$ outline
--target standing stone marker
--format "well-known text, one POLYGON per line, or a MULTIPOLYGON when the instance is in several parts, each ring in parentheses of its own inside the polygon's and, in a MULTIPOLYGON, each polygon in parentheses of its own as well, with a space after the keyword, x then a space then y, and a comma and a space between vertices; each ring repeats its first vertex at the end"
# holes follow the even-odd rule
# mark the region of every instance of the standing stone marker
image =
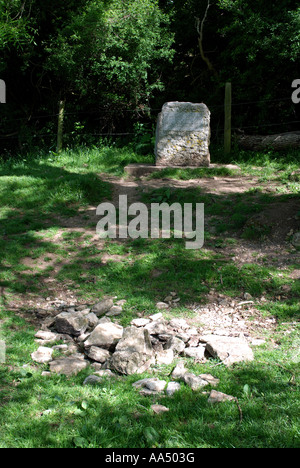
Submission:
POLYGON ((157 166, 209 166, 210 162, 209 143, 210 145, 210 112, 207 106, 203 103, 199 104, 184 102, 169 102, 164 105, 158 119, 156 134, 156 145, 155 150, 157 166))

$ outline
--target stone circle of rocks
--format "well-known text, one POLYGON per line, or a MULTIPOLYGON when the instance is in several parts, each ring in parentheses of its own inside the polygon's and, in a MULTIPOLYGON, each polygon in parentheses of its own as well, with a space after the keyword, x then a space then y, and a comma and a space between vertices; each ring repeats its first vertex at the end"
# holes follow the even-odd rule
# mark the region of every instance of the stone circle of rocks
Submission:
MULTIPOLYGON (((202 335, 198 329, 190 326, 184 318, 173 318, 167 322, 161 311, 146 318, 137 318, 132 320, 130 326, 124 328, 110 319, 121 315, 125 300, 114 302, 112 298, 106 298, 92 306, 62 306, 55 310, 50 317, 43 318, 42 329, 36 333, 35 338, 40 347, 31 356, 36 363, 49 363, 50 372, 43 372, 43 376, 53 373, 64 374, 68 376, 76 374, 91 365, 95 372, 84 381, 85 385, 99 384, 106 378, 119 378, 123 375, 141 374, 149 370, 152 366, 171 365, 175 359, 181 358, 190 358, 197 362, 205 363, 209 358, 218 358, 227 366, 237 362, 254 360, 253 352, 244 336, 225 336, 213 334, 202 335), (62 353, 61 357, 53 358, 54 351, 62 353), (62 340, 63 344, 55 345, 55 343, 62 340)), ((157 378, 142 379, 132 385, 144 395, 163 394, 172 395, 180 389, 180 380, 195 391, 208 385, 215 386, 220 382, 209 374, 196 375, 186 370, 183 359, 176 366, 171 375, 172 381, 168 383, 157 378)), ((170 301, 177 301, 171 292, 170 301)), ((161 303, 157 303, 158 309, 164 309, 161 303)), ((216 401, 220 401, 220 394, 216 401)))

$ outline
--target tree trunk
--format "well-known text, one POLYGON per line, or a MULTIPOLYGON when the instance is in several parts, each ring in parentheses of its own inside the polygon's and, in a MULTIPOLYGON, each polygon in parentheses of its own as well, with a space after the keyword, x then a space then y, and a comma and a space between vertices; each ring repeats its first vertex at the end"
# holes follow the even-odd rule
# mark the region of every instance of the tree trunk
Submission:
POLYGON ((237 136, 238 146, 244 149, 256 151, 257 150, 263 150, 268 148, 273 149, 277 151, 285 150, 291 148, 300 148, 300 131, 296 132, 292 132, 273 135, 266 136, 252 135, 247 135, 237 136))

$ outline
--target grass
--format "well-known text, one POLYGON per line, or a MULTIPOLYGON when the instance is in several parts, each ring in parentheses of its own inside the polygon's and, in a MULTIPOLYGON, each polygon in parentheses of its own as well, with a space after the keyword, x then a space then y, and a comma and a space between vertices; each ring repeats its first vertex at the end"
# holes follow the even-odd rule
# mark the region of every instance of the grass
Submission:
MULTIPOLYGON (((134 381, 145 376, 133 376, 114 381, 107 380, 95 387, 83 386, 82 382, 90 371, 82 371, 78 376, 67 378, 63 376, 40 377, 43 366, 35 367, 30 362, 28 353, 32 348, 33 329, 29 329, 26 321, 14 318, 5 325, 6 333, 14 325, 15 338, 8 338, 9 366, 0 368, 1 396, 0 417, 2 421, 0 432, 0 447, 39 448, 70 448, 74 447, 91 448, 232 448, 264 448, 268 447, 285 448, 299 447, 299 388, 290 380, 298 368, 290 348, 294 335, 283 342, 280 350, 272 351, 265 349, 256 353, 256 363, 237 365, 229 371, 223 366, 216 366, 214 362, 203 365, 188 364, 190 371, 200 373, 209 372, 221 380, 218 390, 237 396, 243 417, 242 423, 236 404, 231 402, 213 406, 207 402, 208 395, 183 387, 174 397, 146 398, 139 395, 131 386, 134 381), (150 407, 155 401, 171 409, 167 414, 155 415, 150 407), (285 363, 281 368, 276 363, 285 363)), ((165 377, 171 368, 157 368, 155 375, 165 377)))
MULTIPOLYGON (((257 228, 250 232, 247 220, 263 213, 276 202, 285 203, 299 198, 299 186, 288 177, 297 167, 293 153, 288 157, 286 167, 277 155, 264 154, 236 156, 244 175, 259 175, 261 183, 274 182, 281 191, 265 193, 258 189, 228 196, 208 195, 197 188, 185 190, 158 189, 141 195, 144 202, 205 203, 206 213, 210 220, 203 250, 186 251, 181 239, 148 239, 99 241, 94 237, 95 221, 88 208, 112 197, 111 186, 97 177, 101 171, 121 177, 125 165, 132 162, 152 162, 152 156, 142 157, 127 147, 107 146, 102 147, 10 160, 0 162, 0 339, 6 342, 6 361, 0 368, 0 447, 135 448, 252 448, 299 447, 299 317, 300 282, 290 275, 300 264, 292 248, 289 263, 281 266, 270 257, 258 261, 257 251, 253 251, 253 262, 238 264, 226 250, 233 251, 241 241, 261 243, 268 238, 269 232, 257 228), (88 368, 75 377, 56 376, 42 377, 41 372, 48 369, 48 365, 35 365, 29 356, 37 347, 33 337, 38 327, 33 310, 39 302, 43 308, 47 298, 55 299, 61 291, 66 291, 81 302, 94 303, 106 294, 127 300, 121 322, 124 327, 139 314, 147 315, 156 312, 155 304, 171 291, 177 291, 181 305, 169 312, 170 316, 197 317, 188 304, 195 303, 205 304, 206 294, 212 290, 232 298, 241 297, 248 291, 256 302, 263 294, 267 302, 258 302, 257 307, 265 318, 275 317, 278 324, 275 334, 265 332, 266 345, 255 348, 255 362, 246 364, 238 364, 229 369, 214 360, 202 365, 189 361, 187 365, 193 373, 210 373, 221 380, 217 390, 237 397, 244 417, 241 422, 237 405, 233 402, 212 406, 207 402, 208 396, 184 386, 176 396, 151 399, 140 396, 131 386, 134 381, 149 375, 133 376, 114 381, 106 380, 101 386, 82 386, 85 377, 93 372, 88 368), (151 409, 152 403, 160 403, 171 409, 167 414, 155 415, 151 409), (252 169, 261 165, 265 164, 263 169, 252 169)), ((162 366, 154 369, 157 376, 168 380, 172 368, 162 366)), ((188 179, 195 174, 181 170, 164 176, 188 179)), ((213 175, 230 177, 235 174, 221 172, 213 175)), ((197 171, 198 176, 207 176, 207 171, 197 171)))

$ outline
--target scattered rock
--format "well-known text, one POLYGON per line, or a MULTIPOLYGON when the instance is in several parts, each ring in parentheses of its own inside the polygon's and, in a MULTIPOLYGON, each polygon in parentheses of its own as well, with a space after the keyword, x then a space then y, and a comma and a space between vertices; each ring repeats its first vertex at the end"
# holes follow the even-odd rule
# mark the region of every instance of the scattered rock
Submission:
POLYGON ((244 295, 244 299, 247 301, 251 301, 252 299, 252 298, 251 294, 250 294, 246 292, 244 295))
POLYGON ((92 313, 89 313, 86 317, 88 321, 88 327, 91 329, 93 329, 98 325, 99 321, 99 320, 96 314, 92 313))
POLYGON ((172 378, 177 379, 181 379, 186 372, 188 372, 183 361, 180 361, 176 366, 173 371, 171 375, 172 378))
POLYGON ((64 352, 68 351, 69 348, 67 344, 62 344, 64 345, 56 345, 51 348, 54 350, 58 350, 56 351, 64 352))
POLYGON ((217 386, 220 382, 221 381, 210 374, 200 374, 199 377, 204 380, 208 382, 207 383, 214 387, 215 386, 217 386))
POLYGON ((212 390, 209 397, 208 402, 212 404, 228 401, 232 401, 237 399, 236 398, 232 396, 213 390, 212 390))
POLYGON ((150 390, 157 392, 163 392, 167 384, 167 382, 163 380, 155 379, 149 379, 145 386, 147 388, 150 390))
POLYGON ((153 321, 159 320, 163 318, 163 317, 162 313, 158 313, 154 314, 150 316, 149 317, 150 320, 153 321))
POLYGON ((68 357, 60 358, 51 362, 50 363, 50 369, 53 373, 68 375, 66 376, 77 375, 81 371, 85 369, 88 365, 88 361, 85 360, 83 354, 75 354, 68 357))
POLYGON ((95 375, 90 375, 84 380, 83 384, 84 386, 89 385, 98 385, 103 383, 103 378, 95 375))
POLYGON ((179 354, 183 352, 185 348, 185 343, 180 339, 174 336, 173 336, 169 338, 165 346, 166 351, 168 349, 170 349, 174 351, 174 352, 179 354))
POLYGON ((112 308, 114 304, 112 299, 105 299, 93 306, 92 311, 94 313, 99 317, 103 316, 104 315, 112 308))
POLYGON ((103 370, 99 370, 93 374, 102 377, 110 378, 114 378, 116 379, 120 377, 118 376, 110 370, 109 369, 105 369, 103 370))
POLYGON ((35 338, 40 339, 38 340, 46 341, 49 343, 53 342, 59 339, 58 335, 49 331, 40 330, 35 334, 35 338))
POLYGON ((197 347, 191 347, 185 348, 183 353, 185 357, 190 357, 198 361, 204 361, 206 360, 205 355, 206 346, 199 346, 197 347))
POLYGON ((123 338, 119 340, 111 360, 111 368, 122 374, 130 375, 132 374, 144 372, 154 361, 154 354, 148 330, 144 328, 129 327, 124 330, 123 338))
POLYGON ((47 363, 51 361, 52 359, 52 355, 54 351, 52 348, 44 347, 42 346, 38 348, 38 350, 31 354, 31 357, 34 362, 41 363, 47 363))
POLYGON ((55 325, 56 331, 60 333, 67 334, 75 336, 78 336, 84 332, 87 328, 89 323, 87 318, 80 312, 68 313, 70 312, 63 312, 56 316, 55 325))
POLYGON ((151 335, 158 335, 167 333, 166 321, 157 320, 146 325, 145 328, 151 335))
POLYGON ((113 306, 106 315, 108 317, 115 317, 121 315, 123 310, 122 307, 118 306, 113 306))
POLYGON ((159 365, 171 365, 174 359, 174 354, 173 349, 166 349, 168 350, 163 350, 155 354, 156 359, 156 363, 159 365))
POLYGON ((149 319, 139 318, 138 319, 134 319, 131 321, 131 325, 138 327, 143 327, 150 323, 150 320, 149 319))
POLYGON ((151 408, 155 414, 160 414, 166 412, 170 411, 168 410, 170 409, 162 405, 155 404, 151 406, 151 408))
POLYGON ((291 242, 294 247, 298 249, 300 248, 300 231, 294 234, 291 242))
POLYGON ((123 327, 117 324, 110 322, 105 322, 107 323, 102 323, 97 326, 86 341, 84 343, 85 348, 92 347, 90 346, 95 346, 103 348, 108 349, 114 348, 119 341, 123 335, 123 327))
POLYGON ((213 335, 208 336, 201 338, 206 341, 206 350, 212 357, 217 358, 224 362, 225 365, 229 366, 234 363, 244 361, 253 361, 254 359, 253 351, 252 350, 244 338, 213 335))
POLYGON ((169 382, 166 388, 166 393, 168 396, 172 396, 175 393, 181 389, 181 387, 180 383, 176 382, 169 382))
POLYGON ((164 310, 169 308, 169 305, 167 303, 163 302, 159 302, 157 303, 156 304, 156 308, 159 310, 164 310))
POLYGON ((208 384, 207 380, 202 379, 200 376, 196 376, 196 375, 192 373, 187 372, 183 374, 182 379, 185 383, 195 391, 208 385, 208 384))
POLYGON ((92 360, 101 363, 103 363, 108 360, 110 356, 110 352, 108 350, 100 348, 95 346, 90 346, 92 347, 87 350, 87 356, 92 360))
POLYGON ((179 329, 186 330, 190 328, 188 324, 185 319, 181 319, 175 318, 170 321, 170 326, 175 329, 179 329))

